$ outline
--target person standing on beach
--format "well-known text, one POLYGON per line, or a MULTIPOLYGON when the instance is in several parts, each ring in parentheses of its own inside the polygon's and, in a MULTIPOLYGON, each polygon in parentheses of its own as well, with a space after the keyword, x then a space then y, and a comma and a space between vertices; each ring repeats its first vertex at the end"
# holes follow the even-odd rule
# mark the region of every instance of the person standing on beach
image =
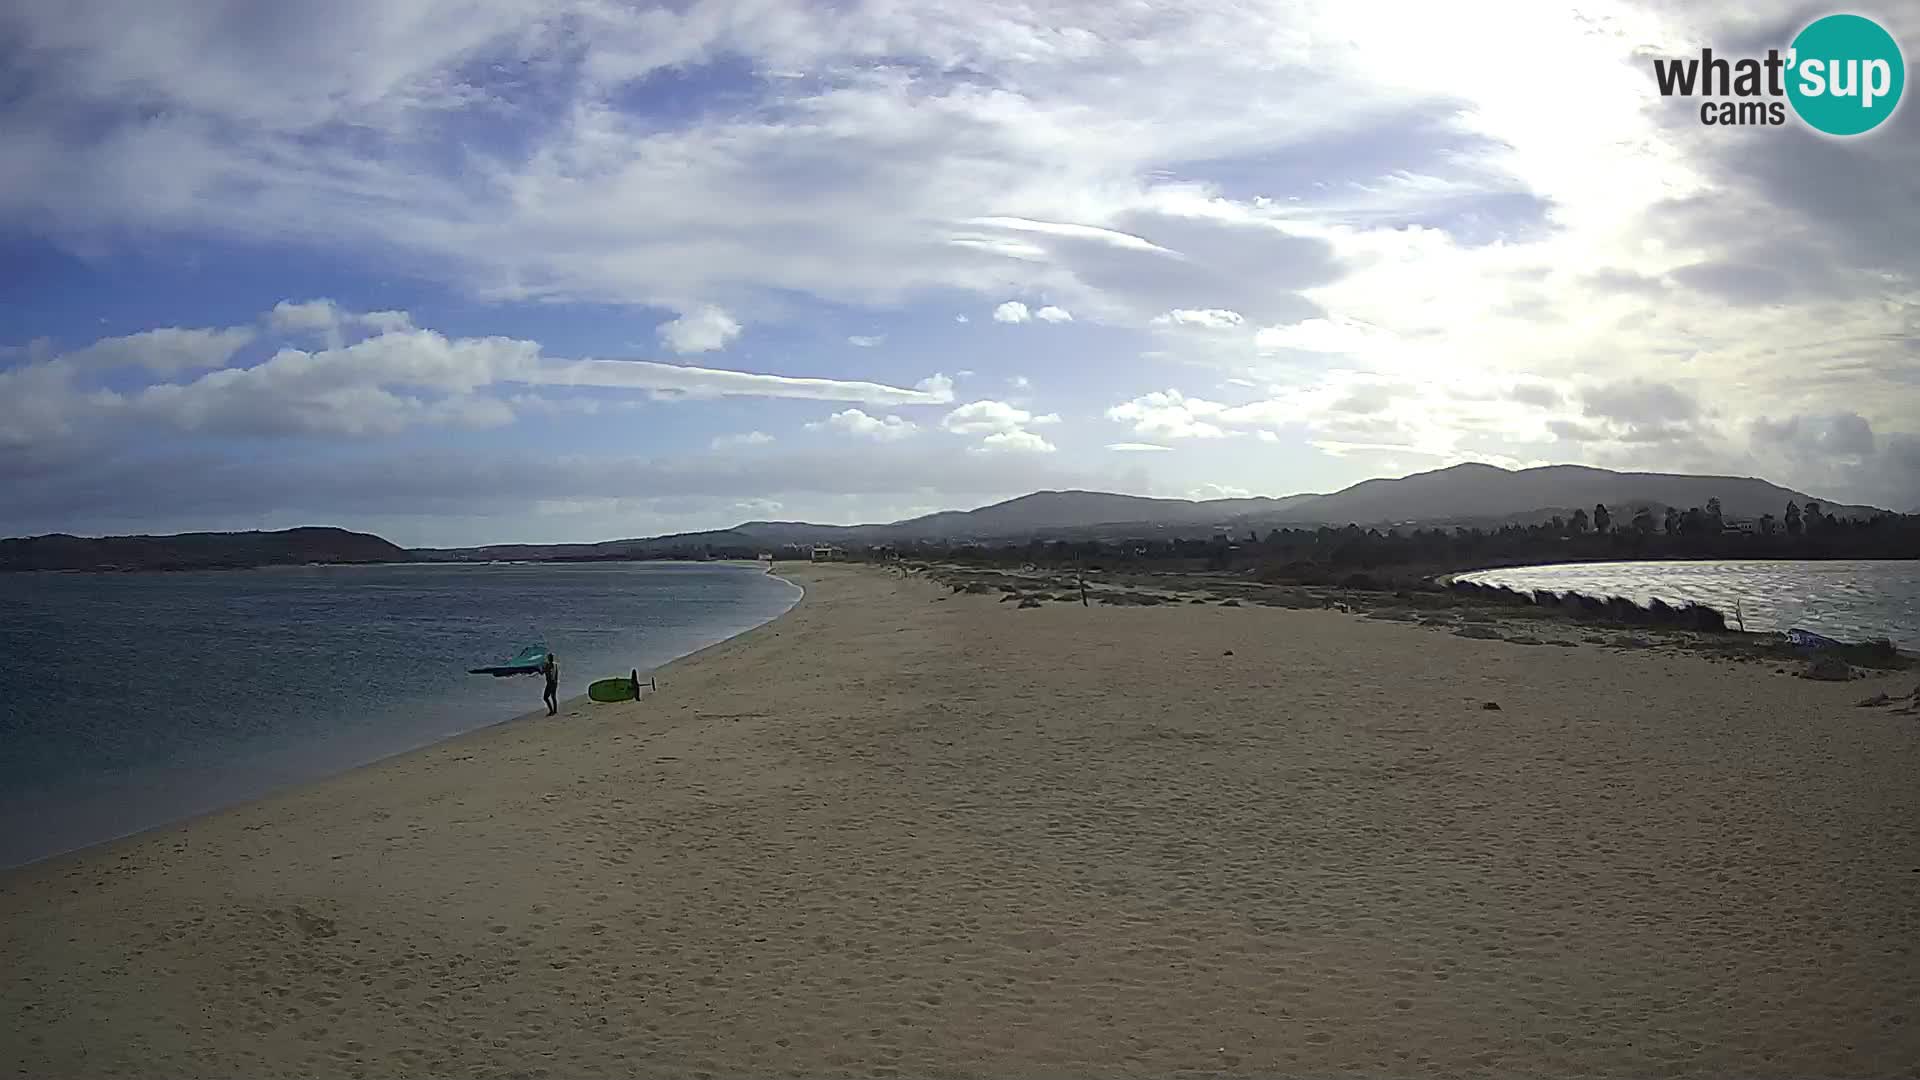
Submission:
POLYGON ((557 703, 558 671, 557 656, 550 651, 541 669, 545 682, 543 698, 548 707, 548 716, 557 715, 558 708, 557 703))

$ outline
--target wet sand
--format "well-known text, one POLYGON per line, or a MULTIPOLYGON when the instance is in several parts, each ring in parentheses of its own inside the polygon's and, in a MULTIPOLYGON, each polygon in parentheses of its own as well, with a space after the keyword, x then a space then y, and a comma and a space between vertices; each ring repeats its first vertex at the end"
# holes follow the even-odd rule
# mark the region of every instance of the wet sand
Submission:
POLYGON ((1907 695, 1915 676, 1825 684, 1690 656, 1524 645, 1321 611, 1203 605, 1026 608, 855 568, 803 568, 808 597, 784 618, 663 669, 658 695, 502 725, 253 804, 0 875, 0 1071, 25 1076, 1173 1075, 1920 1076, 1920 714, 1854 704, 1875 691, 1907 695))

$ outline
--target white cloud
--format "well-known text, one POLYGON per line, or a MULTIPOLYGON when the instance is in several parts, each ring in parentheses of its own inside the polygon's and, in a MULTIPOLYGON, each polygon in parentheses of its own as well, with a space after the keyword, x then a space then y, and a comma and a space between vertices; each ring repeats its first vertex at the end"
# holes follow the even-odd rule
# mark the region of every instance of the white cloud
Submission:
POLYGON ((975 401, 954 409, 943 418, 942 425, 947 431, 957 434, 982 436, 980 443, 970 449, 978 451, 1002 450, 1030 452, 1052 452, 1057 449, 1052 443, 1028 429, 1033 426, 1043 426, 1061 423, 1061 417, 1057 413, 1036 414, 1009 403, 990 399, 975 401))
POLYGON ((331 299, 318 299, 304 302, 280 301, 266 316, 269 326, 277 332, 286 333, 329 330, 335 327, 339 320, 338 309, 331 299))
POLYGON ((943 404, 950 403, 953 397, 953 379, 943 374, 937 373, 915 383, 915 392, 921 397, 915 401, 902 403, 927 404, 943 404))
POLYGON ((1168 255, 1176 254, 1143 238, 1118 231, 1080 224, 1038 221, 1009 217, 971 218, 966 224, 1002 229, 1037 233, 1074 239, 1093 240, 1122 249, 1168 255))
POLYGON ((728 396, 771 397, 811 400, 858 402, 873 405, 913 405, 946 404, 952 400, 951 380, 939 374, 920 381, 914 389, 903 389, 869 382, 775 375, 623 359, 592 359, 521 365, 506 375, 513 380, 541 385, 643 390, 697 398, 728 396))
POLYGON ((84 367, 138 367, 164 374, 203 368, 221 368, 235 353, 253 340, 254 332, 246 327, 189 329, 168 327, 149 330, 125 336, 102 339, 64 356, 67 363, 84 367))
POLYGON ((1011 404, 995 400, 978 400, 954 409, 942 420, 942 426, 955 434, 978 434, 990 432, 1011 432, 1031 424, 1043 424, 1059 423, 1060 417, 1056 414, 1037 415, 1011 404))
POLYGON ((1016 389, 1024 390, 1030 388, 1031 384, 1029 378, 1023 375, 1017 375, 1009 379, 1010 384, 1016 389))
POLYGON ((336 343, 338 332, 348 328, 361 328, 377 333, 409 329, 413 326, 407 311, 389 310, 366 312, 355 312, 344 309, 328 297, 299 302, 283 300, 263 316, 270 329, 282 335, 298 335, 304 333, 329 334, 336 343))
POLYGON ((997 322, 1013 324, 1023 323, 1029 321, 1031 317, 1029 310, 1024 303, 1017 301, 1006 301, 996 307, 993 313, 993 319, 997 322))
POLYGON ((954 321, 959 324, 966 324, 971 320, 964 314, 958 314, 954 316, 954 321))
POLYGON ((1225 309, 1211 308, 1207 309, 1175 309, 1155 317, 1152 321, 1154 325, 1190 327, 1208 330, 1226 330, 1240 328, 1246 320, 1237 312, 1225 309))
POLYGON ((850 408, 830 415, 825 421, 810 423, 806 426, 813 430, 829 429, 856 436, 882 441, 896 441, 912 435, 919 429, 917 425, 896 415, 881 417, 872 416, 857 408, 850 408))
POLYGON ((412 328, 411 316, 409 312, 400 310, 383 310, 356 314, 352 317, 358 323, 377 333, 393 332, 412 328))
POLYGON ((1254 492, 1244 488, 1213 483, 1204 483, 1188 491, 1188 498, 1203 501, 1221 499, 1241 499, 1253 497, 1254 492))
POLYGON ((852 335, 847 338, 848 343, 861 348, 870 348, 875 347, 883 343, 885 339, 884 335, 852 335))
POLYGON ((684 313, 678 317, 657 327, 656 331, 669 349, 680 354, 716 351, 724 348, 741 333, 742 326, 723 309, 712 305, 704 305, 684 313))
POLYGON ((1209 418, 1219 417, 1228 407, 1219 403, 1186 396, 1176 389, 1150 393, 1108 409, 1105 415, 1111 420, 1131 424, 1135 433, 1170 438, 1224 438, 1230 432, 1209 418))
POLYGON ((1061 323, 1074 321, 1070 312, 1059 307, 1050 305, 1040 308, 1033 316, 1041 321, 1052 323, 1061 323))
POLYGON ((219 367, 181 381, 161 381, 134 388, 109 387, 99 373, 125 364, 143 363, 165 376, 221 364, 252 331, 179 331, 170 328, 111 340, 0 372, 0 441, 23 446, 50 439, 101 439, 158 428, 212 435, 377 435, 419 426, 493 427, 512 422, 518 405, 553 412, 592 413, 602 402, 569 397, 542 399, 524 389, 634 391, 675 398, 751 397, 843 402, 887 406, 951 404, 952 381, 936 373, 910 389, 869 382, 766 374, 644 361, 548 358, 537 342, 506 338, 450 338, 426 329, 389 330, 347 345, 311 350, 285 347, 250 367, 219 367))
POLYGON ((1137 442, 1122 442, 1118 443, 1107 444, 1106 448, 1111 451, 1130 452, 1170 452, 1172 448, 1161 444, 1137 442))
POLYGON ((715 450, 765 445, 774 442, 773 437, 762 431, 755 430, 746 432, 715 437, 710 443, 715 450))
POLYGON ((986 435, 978 446, 970 448, 973 452, 989 452, 1002 451, 1028 453, 1051 453, 1057 450, 1056 446, 1038 434, 1022 430, 996 432, 986 435))

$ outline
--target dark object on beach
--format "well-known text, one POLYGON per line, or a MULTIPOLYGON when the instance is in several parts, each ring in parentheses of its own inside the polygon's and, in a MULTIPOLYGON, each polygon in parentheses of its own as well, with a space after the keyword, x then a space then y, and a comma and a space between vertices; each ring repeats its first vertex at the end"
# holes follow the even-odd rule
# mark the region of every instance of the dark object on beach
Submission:
POLYGON ((1022 598, 1016 607, 1021 608, 1037 608, 1043 606, 1039 600, 1032 597, 1022 598))
POLYGON ((1233 656, 1234 654, 1233 650, 1229 649, 1223 651, 1223 656, 1233 656))
POLYGON ((1219 606, 1226 607, 1238 607, 1242 606, 1238 599, 1229 599, 1221 602, 1219 606))
POLYGON ((1482 704, 1481 708, 1485 711, 1502 711, 1502 707, 1497 702, 1487 701, 1482 704))
POLYGON ((1457 636, 1480 639, 1497 640, 1504 640, 1504 636, 1496 630, 1489 627, 1476 625, 1464 625, 1457 628, 1454 632, 1457 636))
POLYGON ((1858 702, 1856 707, 1873 707, 1889 705, 1894 700, 1883 691, 1858 702))
POLYGON ((1853 676, 1850 666, 1844 661, 1835 656, 1827 655, 1820 655, 1811 660, 1802 674, 1803 678, 1821 681, 1847 681, 1853 676))
POLYGON ((1786 636, 1790 644, 1797 647, 1814 649, 1835 648, 1839 647, 1841 643, 1834 639, 1800 628, 1795 628, 1787 631, 1786 636))

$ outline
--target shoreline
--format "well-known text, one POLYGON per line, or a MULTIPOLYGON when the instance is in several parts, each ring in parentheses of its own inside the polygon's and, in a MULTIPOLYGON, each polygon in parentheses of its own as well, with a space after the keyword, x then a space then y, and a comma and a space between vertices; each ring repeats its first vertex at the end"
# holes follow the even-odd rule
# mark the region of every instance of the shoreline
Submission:
MULTIPOLYGON (((311 786, 325 784, 349 774, 401 760, 507 727, 537 720, 557 720, 582 707, 597 706, 584 692, 561 700, 559 716, 548 716, 543 706, 490 721, 419 745, 385 754, 339 769, 276 786, 219 805, 18 862, 0 864, 0 883, 9 874, 128 842, 165 830, 190 826, 197 822, 297 792, 311 786)), ((784 619, 805 600, 806 588, 786 577, 775 574, 778 579, 801 593, 787 609, 770 619, 683 654, 647 671, 657 676, 706 651, 784 619)), ((729 563, 744 569, 755 564, 736 561, 729 563)), ((277 567, 258 567, 250 569, 273 569, 277 567)))
POLYGON ((1330 1074, 1875 1076, 1902 1072, 1920 1057, 1919 993, 1920 820, 1920 721, 1909 672, 1847 687, 1686 654, 1476 639, 1333 611, 1201 603, 1027 608, 865 568, 804 566, 783 575, 804 594, 783 616, 673 662, 659 694, 491 727, 258 802, 0 875, 0 1004, 20 1037, 0 1049, 0 1069, 28 1075, 735 1075, 1330 1074), (1876 686, 1900 703, 1856 708, 1876 686))

